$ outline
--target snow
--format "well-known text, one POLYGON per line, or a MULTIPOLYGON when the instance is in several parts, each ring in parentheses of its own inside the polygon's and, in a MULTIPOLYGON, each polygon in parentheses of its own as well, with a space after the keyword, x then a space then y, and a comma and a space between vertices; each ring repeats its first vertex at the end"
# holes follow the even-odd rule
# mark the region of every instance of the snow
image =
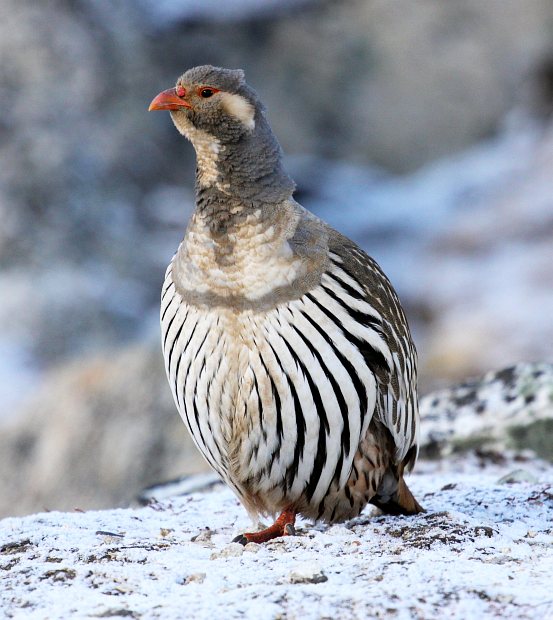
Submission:
POLYGON ((553 618, 551 576, 553 569, 553 466, 542 461, 507 458, 501 465, 466 455, 454 459, 420 462, 408 483, 428 512, 415 517, 384 517, 368 509, 357 519, 331 527, 300 521, 296 537, 278 539, 264 546, 230 543, 233 537, 249 527, 245 511, 227 488, 208 484, 205 491, 153 502, 140 509, 40 514, 22 518, 11 518, 0 521, 0 617, 24 619, 106 617, 157 618, 300 618, 304 619, 387 618, 553 618), (515 468, 524 470, 523 482, 502 484, 498 481, 515 468))

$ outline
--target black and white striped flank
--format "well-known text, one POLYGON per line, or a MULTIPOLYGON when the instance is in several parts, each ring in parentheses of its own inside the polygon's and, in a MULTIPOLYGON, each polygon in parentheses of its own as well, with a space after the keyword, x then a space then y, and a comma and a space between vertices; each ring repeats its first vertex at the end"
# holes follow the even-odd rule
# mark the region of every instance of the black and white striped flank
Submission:
POLYGON ((161 316, 163 350, 167 374, 178 410, 205 459, 237 493, 252 514, 273 512, 276 506, 297 504, 305 515, 330 520, 342 514, 339 502, 354 506, 348 485, 354 469, 354 458, 372 423, 379 420, 394 441, 396 463, 404 460, 417 441, 416 354, 401 306, 393 289, 374 261, 353 245, 346 260, 336 252, 330 252, 328 266, 318 285, 302 296, 267 310, 246 309, 239 312, 223 306, 196 307, 185 302, 174 285, 172 265, 168 268, 162 293, 161 316), (358 278, 359 269, 369 273, 379 287, 376 291, 358 278))

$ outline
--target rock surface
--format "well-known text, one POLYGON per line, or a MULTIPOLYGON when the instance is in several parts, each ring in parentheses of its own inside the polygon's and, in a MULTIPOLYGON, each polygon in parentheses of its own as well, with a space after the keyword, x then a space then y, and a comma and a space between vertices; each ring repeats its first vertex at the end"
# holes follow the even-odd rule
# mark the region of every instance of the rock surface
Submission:
POLYGON ((183 610, 193 618, 286 618, 350 620, 360 618, 507 618, 519 620, 552 617, 551 574, 553 567, 553 532, 550 515, 553 508, 552 466, 529 460, 523 466, 536 478, 534 483, 498 484, 499 475, 519 463, 507 462, 500 466, 464 457, 435 463, 422 463, 408 483, 428 511, 413 518, 377 516, 368 510, 356 520, 329 527, 301 522, 298 536, 276 540, 263 546, 230 544, 229 540, 249 526, 245 513, 229 490, 220 486, 211 491, 154 503, 142 509, 79 513, 51 513, 0 520, 0 607, 5 618, 62 620, 78 617, 183 618, 183 610))

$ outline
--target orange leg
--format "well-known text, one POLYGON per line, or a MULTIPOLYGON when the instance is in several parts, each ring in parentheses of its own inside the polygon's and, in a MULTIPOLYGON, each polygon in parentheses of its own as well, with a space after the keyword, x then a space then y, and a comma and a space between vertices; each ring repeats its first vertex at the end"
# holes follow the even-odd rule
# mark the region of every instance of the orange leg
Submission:
POLYGON ((250 542, 258 543, 263 543, 278 537, 289 535, 295 535, 294 525, 296 516, 296 511, 291 508, 286 508, 276 520, 274 524, 267 528, 258 532, 246 533, 240 535, 234 538, 232 542, 237 542, 244 545, 250 542))

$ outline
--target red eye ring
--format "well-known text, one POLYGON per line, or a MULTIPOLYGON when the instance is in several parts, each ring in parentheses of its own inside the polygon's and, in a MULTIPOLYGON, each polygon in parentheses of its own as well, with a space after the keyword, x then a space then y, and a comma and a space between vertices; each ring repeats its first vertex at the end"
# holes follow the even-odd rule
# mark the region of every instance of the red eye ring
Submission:
POLYGON ((219 89, 214 88, 209 86, 202 86, 197 89, 197 93, 200 97, 204 98, 208 98, 219 92, 219 89))
POLYGON ((183 97, 186 95, 186 91, 182 85, 178 85, 175 90, 177 96, 182 98, 183 97))

